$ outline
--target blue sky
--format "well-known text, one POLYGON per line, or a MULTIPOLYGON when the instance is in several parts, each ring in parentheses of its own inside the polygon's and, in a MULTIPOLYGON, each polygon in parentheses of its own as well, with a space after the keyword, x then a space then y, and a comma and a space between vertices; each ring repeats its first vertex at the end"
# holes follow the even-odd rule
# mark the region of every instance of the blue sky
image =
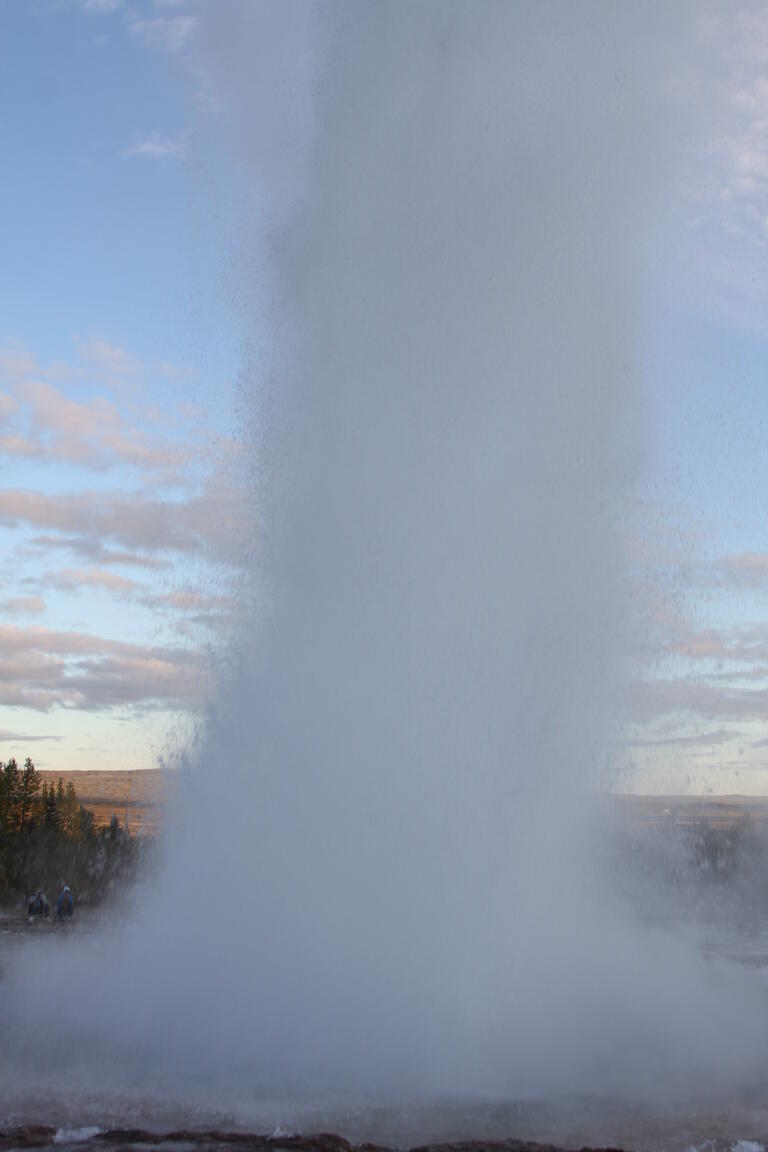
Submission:
POLYGON ((4 755, 33 753, 38 763, 52 768, 149 766, 183 746, 210 684, 209 648, 229 627, 235 548, 224 529, 236 514, 238 445, 233 400, 238 347, 220 282, 227 235, 210 220, 209 203, 188 174, 188 141, 197 115, 190 51, 197 19, 187 3, 96 0, 0 0, 0 139, 5 177, 0 183, 0 213, 4 222, 0 282, 0 439, 5 479, 2 493, 4 678, 0 721, 4 755))
POLYGON ((142 355, 161 357, 170 340, 177 344, 185 329, 184 302, 179 293, 179 274, 190 239, 184 178, 177 163, 132 163, 127 150, 155 132, 166 141, 179 140, 186 126, 184 92, 162 52, 150 49, 139 35, 126 35, 112 14, 84 10, 73 4, 3 2, 0 80, 3 146, 13 178, 2 181, 0 203, 5 221, 1 296, 3 323, 21 339, 34 340, 42 357, 58 356, 73 338, 82 338, 84 303, 88 304, 88 323, 95 332, 124 335, 140 293, 142 304, 139 332, 142 355))
MULTIPOLYGON (((242 464, 235 395, 241 339, 228 279, 236 237, 227 207, 238 191, 235 164, 214 165, 211 139, 227 155, 227 117, 202 84, 195 56, 201 9, 193 0, 0 0, 0 219, 0 451, 4 477, 0 493, 0 658, 0 757, 33 755, 42 767, 148 767, 184 747, 212 685, 212 653, 223 653, 232 622, 242 534, 242 464), (194 148, 201 133, 210 146, 194 148)), ((630 694, 623 787, 726 792, 768 790, 768 275, 768 89, 762 75, 768 20, 749 12, 732 19, 732 68, 720 119, 709 126, 706 147, 686 157, 651 255, 640 356, 654 428, 633 531, 653 579, 652 612, 658 635, 653 660, 639 661, 630 694)))

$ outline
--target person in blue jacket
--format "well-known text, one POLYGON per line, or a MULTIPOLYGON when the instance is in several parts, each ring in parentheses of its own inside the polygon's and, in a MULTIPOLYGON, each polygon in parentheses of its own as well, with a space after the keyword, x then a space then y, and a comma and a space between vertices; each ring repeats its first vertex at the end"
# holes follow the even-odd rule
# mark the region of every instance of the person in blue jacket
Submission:
POLYGON ((57 901, 57 919, 60 920, 72 915, 74 908, 74 903, 69 885, 65 885, 57 901))

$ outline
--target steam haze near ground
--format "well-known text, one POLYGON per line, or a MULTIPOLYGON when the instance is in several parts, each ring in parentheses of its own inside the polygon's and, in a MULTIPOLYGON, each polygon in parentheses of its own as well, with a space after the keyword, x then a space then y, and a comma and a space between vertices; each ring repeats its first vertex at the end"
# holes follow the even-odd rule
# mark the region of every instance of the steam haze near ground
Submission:
POLYGON ((280 1100, 281 1117, 318 1101, 590 1093, 652 1100, 730 1090, 758 1079, 768 1051, 761 977, 703 961, 685 940, 643 929, 601 893, 591 864, 588 785, 617 733, 626 659, 647 619, 627 550, 649 416, 640 379, 645 253, 691 122, 680 76, 692 30, 684 5, 669 17, 656 6, 467 4, 210 5, 201 67, 235 118, 243 176, 244 397, 253 444, 254 591, 262 608, 246 620, 199 774, 168 844, 163 878, 133 924, 47 954, 29 951, 2 989, 4 1084, 25 1081, 143 1101, 158 1097, 240 1110, 280 1100), (238 772, 238 808, 223 802, 211 758, 238 772))

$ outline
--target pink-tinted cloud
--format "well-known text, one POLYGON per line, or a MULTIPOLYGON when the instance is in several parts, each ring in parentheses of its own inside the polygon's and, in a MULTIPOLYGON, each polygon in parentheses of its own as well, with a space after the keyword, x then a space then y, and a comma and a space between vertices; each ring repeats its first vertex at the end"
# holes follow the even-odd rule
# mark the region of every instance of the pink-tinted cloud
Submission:
POLYGON ((78 349, 81 360, 85 361, 98 375, 108 379, 116 375, 121 377, 128 376, 135 376, 142 371, 143 366, 140 360, 122 347, 106 340, 94 338, 79 344, 78 349))
POLYGON ((183 445, 151 439, 146 432, 130 423, 111 399, 98 395, 85 399, 74 399, 49 382, 36 380, 17 384, 14 397, 9 394, 6 402, 0 401, 0 422, 6 429, 0 437, 0 453, 7 456, 66 462, 101 471, 118 465, 127 465, 146 473, 178 477, 189 459, 189 449, 183 445))
MULTIPOLYGON (((110 548, 139 558, 134 562, 145 566, 150 559, 174 553, 199 556, 217 563, 232 564, 240 561, 248 527, 247 511, 243 506, 242 494, 219 477, 209 479, 201 493, 187 500, 168 501, 150 498, 138 493, 92 492, 55 496, 37 491, 10 489, 0 492, 0 524, 13 527, 27 526, 57 533, 71 550, 107 564, 110 548)), ((52 539, 45 534, 37 540, 47 547, 52 539)))
MULTIPOLYGON (((751 625, 714 628, 691 629, 677 635, 668 650, 674 661, 675 673, 639 680, 630 687, 628 698, 628 713, 632 722, 655 725, 662 719, 676 729, 657 739, 656 733, 640 737, 640 743, 674 745, 702 743, 702 736, 679 731, 680 717, 686 717, 686 724, 693 718, 703 725, 734 721, 766 721, 768 713, 768 625, 756 623, 751 625)), ((718 739, 724 743, 737 737, 721 728, 709 733, 708 743, 712 744, 718 739)))
POLYGON ((97 564, 139 568, 157 572, 169 569, 173 565, 169 556, 158 556, 136 551, 123 551, 101 545, 98 541, 76 536, 42 534, 31 538, 29 543, 35 550, 44 552, 65 551, 78 555, 90 562, 97 564))
POLYGON ((21 596, 19 597, 10 597, 0 602, 0 614, 7 616, 28 615, 32 614, 35 615, 44 613, 46 609, 46 605, 44 599, 39 596, 21 596))
POLYGON ((46 711, 56 707, 64 707, 95 711, 126 707, 149 709, 161 707, 179 710, 194 708, 199 705, 210 686, 210 657, 190 647, 140 645, 72 631, 60 631, 38 627, 21 627, 0 624, 0 704, 46 711))
POLYGON ((754 624, 748 626, 724 628, 720 629, 710 628, 689 631, 678 636, 670 647, 671 652, 690 661, 712 662, 716 664, 731 663, 747 663, 768 662, 768 625, 754 624))
POLYGON ((0 380, 4 383, 15 383, 33 376, 36 372, 38 367, 37 361, 27 349, 20 345, 0 346, 0 380))
POLYGON ((32 459, 43 455, 39 446, 27 436, 15 432, 0 436, 0 456, 22 459, 32 459))
POLYGON ((145 588, 143 584, 107 569, 92 568, 88 569, 64 569, 58 572, 50 574, 41 582, 64 592, 77 592, 84 589, 96 589, 119 595, 132 595, 145 588))
POLYGON ((124 576, 108 569, 93 567, 94 568, 64 569, 48 573, 39 579, 39 584, 44 587, 52 587, 59 591, 75 594, 86 590, 98 590, 119 598, 132 600, 164 614, 170 611, 191 614, 199 621, 210 616, 220 617, 234 609, 235 602, 232 596, 209 594, 188 586, 161 593, 152 592, 145 583, 124 576))
POLYGON ((742 553, 726 556, 720 560, 717 567, 732 583, 742 589, 760 589, 768 586, 768 554, 762 553, 742 553))
POLYGON ((179 398, 162 408, 146 389, 157 376, 180 381, 194 374, 190 369, 163 361, 153 366, 144 363, 121 346, 104 340, 95 339, 78 344, 78 357, 74 363, 40 362, 25 348, 18 345, 0 346, 0 454, 16 460, 38 460, 53 463, 62 462, 102 472, 118 466, 132 468, 145 483, 184 486, 205 467, 215 466, 226 448, 206 433, 204 414, 179 398), (189 428, 194 423, 204 443, 194 446, 189 428))
POLYGON ((18 408, 18 402, 13 396, 5 392, 0 392, 0 427, 10 420, 18 408))
MULTIPOLYGON (((250 518, 235 471, 238 445, 228 445, 209 434, 200 449, 170 438, 194 420, 206 430, 200 410, 152 407, 140 400, 140 382, 149 376, 147 367, 116 344, 96 339, 80 346, 76 365, 40 364, 20 346, 0 348, 0 451, 14 458, 16 487, 0 489, 0 527, 16 533, 14 557, 6 576, 31 594, 0 601, 0 705, 48 711, 60 707, 79 710, 194 709, 208 690, 211 667, 211 633, 204 656, 198 643, 202 628, 221 628, 231 616, 232 600, 216 592, 229 570, 242 561, 250 518), (72 598, 98 593, 115 600, 114 628, 121 630, 121 600, 153 613, 167 635, 187 636, 178 646, 136 642, 50 628, 15 626, 14 619, 47 610, 43 594, 49 587, 72 598), (130 467, 135 474, 135 487, 116 490, 102 474, 93 488, 62 493, 19 484, 23 460, 63 463, 102 473, 115 466, 130 467), (189 585, 190 567, 199 575, 201 561, 213 583, 207 592, 189 585), (152 573, 164 569, 163 585, 153 582, 152 573), (55 554, 64 558, 61 566, 50 562, 55 554), (136 570, 135 577, 115 569, 136 570)), ((166 376, 182 374, 166 363, 156 370, 166 376)))

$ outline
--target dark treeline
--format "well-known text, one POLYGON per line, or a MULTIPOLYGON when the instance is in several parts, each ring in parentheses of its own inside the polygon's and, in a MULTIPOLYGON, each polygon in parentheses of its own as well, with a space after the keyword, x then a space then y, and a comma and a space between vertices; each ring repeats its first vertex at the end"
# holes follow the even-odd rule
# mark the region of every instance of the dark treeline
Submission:
POLYGON ((134 877, 142 845, 124 830, 114 815, 108 827, 96 831, 92 813, 79 803, 73 783, 44 783, 29 756, 21 768, 13 757, 0 765, 0 901, 26 897, 42 887, 53 899, 64 884, 70 884, 77 902, 97 903, 112 894, 116 886, 134 877))

